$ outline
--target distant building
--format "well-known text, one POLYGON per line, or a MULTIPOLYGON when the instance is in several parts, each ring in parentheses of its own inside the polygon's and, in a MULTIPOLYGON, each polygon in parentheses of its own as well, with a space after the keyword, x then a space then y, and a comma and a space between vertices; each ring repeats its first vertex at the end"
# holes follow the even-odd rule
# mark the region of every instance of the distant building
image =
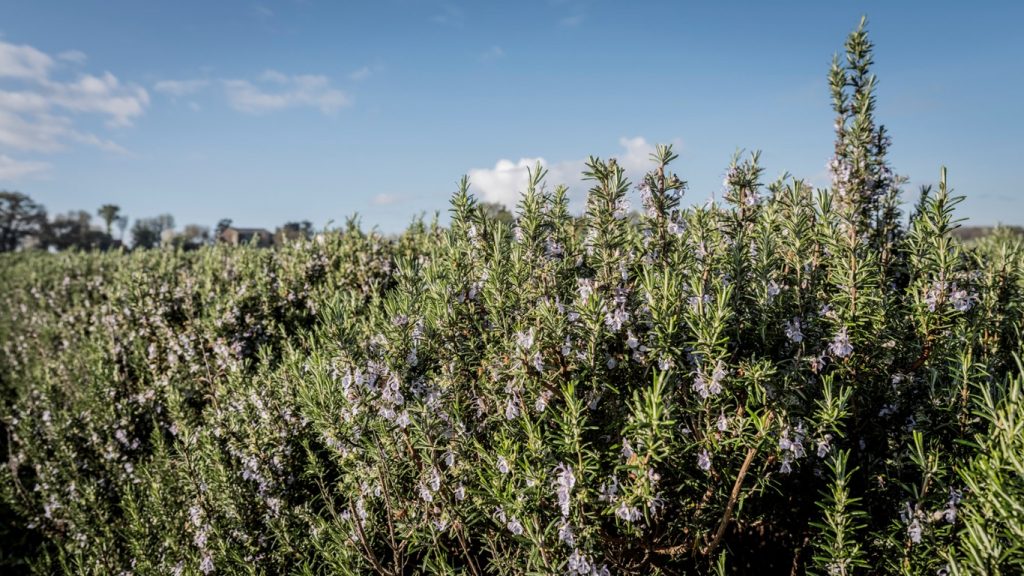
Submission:
POLYGON ((258 246, 265 247, 270 246, 273 242, 273 234, 268 230, 261 228, 250 228, 228 227, 220 235, 219 240, 232 245, 248 245, 256 238, 255 242, 258 246))
POLYGON ((166 229, 161 231, 160 236, 160 242, 162 246, 169 246, 173 244, 175 239, 177 235, 173 229, 166 229))

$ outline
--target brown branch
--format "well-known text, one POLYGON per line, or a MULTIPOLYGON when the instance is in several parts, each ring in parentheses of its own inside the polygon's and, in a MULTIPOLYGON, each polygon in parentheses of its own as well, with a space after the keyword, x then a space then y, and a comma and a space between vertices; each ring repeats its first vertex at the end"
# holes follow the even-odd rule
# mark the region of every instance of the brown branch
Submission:
POLYGON ((908 371, 912 372, 915 371, 921 367, 929 357, 931 348, 931 344, 930 340, 927 340, 920 355, 914 362, 910 367, 908 371))
POLYGON ((685 553, 690 549, 688 544, 684 543, 678 545, 652 549, 653 554, 673 556, 685 553))
MULTIPOLYGON (((714 536, 711 542, 702 552, 705 556, 711 556, 720 543, 727 527, 732 518, 733 510, 738 500, 744 479, 757 453, 760 442, 749 448, 743 463, 739 470, 730 495, 725 511, 714 536)), ((770 413, 765 421, 766 428, 770 423, 773 415, 770 413)))
POLYGON ((455 531, 459 542, 468 564, 474 575, 475 576, 480 576, 480 573, 466 543, 462 532, 464 527, 461 524, 455 531))
POLYGON ((394 515, 394 511, 391 502, 389 483, 381 469, 382 466, 386 467, 387 460, 379 443, 378 444, 378 451, 381 458, 381 464, 376 467, 378 478, 381 483, 386 509, 386 514, 388 529, 389 540, 391 547, 397 570, 398 566, 398 559, 399 551, 395 539, 395 532, 392 519, 394 515))
POLYGON ((353 505, 350 500, 349 509, 356 527, 358 537, 363 548, 366 553, 366 557, 371 563, 378 574, 388 574, 378 560, 376 556, 368 544, 362 526, 362 522, 353 505))
POLYGON ((748 451, 744 461, 740 468, 729 498, 724 514, 720 521, 715 534, 711 542, 702 552, 706 556, 710 556, 718 546, 732 517, 733 509, 738 500, 739 494, 741 490, 743 481, 756 454, 759 446, 757 445, 751 447, 748 451))

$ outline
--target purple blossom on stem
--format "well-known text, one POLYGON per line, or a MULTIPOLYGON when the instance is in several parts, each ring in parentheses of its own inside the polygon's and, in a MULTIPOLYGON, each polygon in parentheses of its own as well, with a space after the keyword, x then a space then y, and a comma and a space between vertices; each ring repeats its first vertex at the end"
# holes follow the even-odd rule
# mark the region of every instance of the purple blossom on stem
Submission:
POLYGON ((853 347, 850 341, 846 327, 844 325, 836 334, 829 346, 830 351, 836 356, 841 358, 845 358, 851 355, 853 351, 853 347))
POLYGON ((799 317, 794 317, 791 321, 787 321, 785 331, 787 338, 794 343, 801 343, 804 337, 802 330, 801 321, 799 317))
POLYGON ((706 471, 710 470, 711 466, 711 462, 709 454, 707 450, 703 449, 699 455, 697 460, 698 466, 702 470, 706 471))

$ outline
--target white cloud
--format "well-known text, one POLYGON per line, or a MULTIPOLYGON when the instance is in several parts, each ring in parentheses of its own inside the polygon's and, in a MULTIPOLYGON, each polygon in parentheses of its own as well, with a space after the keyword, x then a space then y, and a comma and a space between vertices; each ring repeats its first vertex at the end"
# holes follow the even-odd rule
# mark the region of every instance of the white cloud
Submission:
POLYGON ((13 78, 36 81, 42 81, 47 79, 48 74, 54 63, 50 56, 28 45, 16 45, 0 41, 0 78, 13 78))
POLYGON ((185 80, 164 80, 156 82, 153 86, 154 91, 174 97, 180 97, 194 94, 200 91, 209 85, 209 81, 204 79, 189 79, 185 80))
POLYGON ((236 79, 222 81, 229 103, 234 109, 248 113, 257 114, 297 107, 309 107, 318 109, 325 114, 331 114, 344 107, 351 105, 351 99, 346 93, 331 86, 328 77, 320 75, 299 75, 289 76, 273 70, 269 70, 262 75, 260 84, 236 79))
POLYGON ((35 161, 20 161, 0 153, 0 181, 13 181, 32 176, 39 176, 43 175, 50 169, 51 165, 47 163, 35 161))
POLYGON ((149 103, 149 93, 142 87, 132 84, 122 84, 111 72, 106 72, 101 76, 81 75, 77 81, 69 83, 46 82, 51 91, 51 102, 68 110, 86 113, 93 113, 108 116, 108 125, 121 127, 130 126, 135 118, 142 115, 149 103))
MULTIPOLYGON (((476 168, 469 170, 468 175, 474 192, 482 201, 497 202, 513 208, 518 202, 527 185, 529 171, 533 170, 538 162, 547 170, 546 184, 550 189, 563 184, 569 187, 571 199, 581 200, 592 184, 583 180, 582 174, 586 166, 586 159, 550 162, 540 157, 524 157, 517 161, 505 159, 498 160, 493 168, 476 168)), ((620 153, 613 156, 632 182, 637 182, 653 165, 649 156, 655 150, 655 146, 641 137, 628 138, 624 137, 619 139, 620 153)), ((676 138, 673 142, 677 152, 682 142, 676 138)))
POLYGON ((77 50, 70 50, 59 53, 57 56, 58 59, 67 62, 75 64, 82 64, 87 60, 87 56, 84 52, 77 50))
POLYGON ((44 153, 55 152, 64 148, 64 142, 73 131, 71 120, 65 117, 42 113, 26 116, 9 112, 0 107, 0 149, 10 149, 44 153))
POLYGON ((29 45, 16 45, 0 40, 0 175, 7 180, 45 173, 51 167, 48 162, 19 160, 8 155, 11 151, 44 154, 51 154, 75 145, 84 145, 116 153, 126 153, 125 149, 111 140, 80 129, 77 124, 84 116, 103 119, 109 127, 129 126, 144 113, 149 103, 149 96, 145 89, 135 84, 122 82, 109 71, 99 75, 80 73, 67 78, 68 68, 55 65, 58 60, 78 64, 85 63, 86 54, 75 50, 63 52, 53 57, 29 45))

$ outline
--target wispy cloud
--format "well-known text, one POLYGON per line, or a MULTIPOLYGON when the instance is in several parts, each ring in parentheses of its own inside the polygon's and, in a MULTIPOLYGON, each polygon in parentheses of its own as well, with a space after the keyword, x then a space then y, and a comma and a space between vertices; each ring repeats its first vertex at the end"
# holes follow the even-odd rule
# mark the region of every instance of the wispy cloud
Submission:
POLYGON ((57 54, 57 59, 67 62, 77 64, 82 64, 87 60, 87 56, 85 53, 78 50, 69 50, 57 54))
POLYGON ((397 203, 400 199, 399 197, 393 194, 382 193, 376 195, 373 199, 373 204, 383 206, 387 205, 391 205, 397 203))
MULTIPOLYGON (((493 168, 475 168, 468 171, 470 182, 476 194, 484 201, 497 202, 513 208, 518 202, 527 185, 529 172, 539 163, 547 172, 546 182, 551 186, 564 184, 569 187, 572 197, 577 201, 581 200, 589 186, 581 179, 586 163, 585 159, 579 159, 550 162, 541 157, 524 157, 516 161, 505 159, 498 160, 493 168)), ((648 170, 652 167, 650 156, 655 150, 655 146, 642 137, 624 138, 619 139, 620 153, 615 155, 618 163, 625 171, 628 177, 635 182, 648 170)), ((681 148, 681 141, 677 138, 672 144, 681 148)))
POLYGON ((48 77, 49 73, 54 64, 53 58, 31 46, 25 45, 16 45, 0 41, 0 78, 12 78, 43 83, 48 77))
POLYGON ((586 17, 582 14, 574 14, 569 16, 564 17, 559 20, 559 24, 563 27, 570 28, 575 28, 580 26, 583 22, 586 17))
POLYGON ((440 11, 430 18, 431 21, 440 25, 458 27, 462 27, 465 21, 465 17, 462 9, 452 3, 447 3, 440 6, 440 11))
POLYGON ((267 20, 273 18, 275 14, 271 8, 264 4, 254 4, 251 8, 252 13, 257 19, 262 20, 267 20))
POLYGON ((481 62, 489 62, 497 60, 505 56, 505 51, 500 46, 494 45, 479 55, 478 58, 481 62))
POLYGON ((351 105, 352 101, 347 93, 331 86, 330 80, 326 76, 318 75, 296 75, 290 76, 274 70, 267 70, 258 82, 236 79, 222 81, 229 104, 238 111, 254 114, 258 114, 290 108, 309 107, 318 109, 325 114, 332 114, 340 109, 351 105))
POLYGON ((144 114, 149 104, 149 93, 143 88, 133 83, 124 83, 109 71, 98 75, 80 73, 70 79, 63 77, 69 70, 58 65, 59 60, 82 65, 87 59, 85 54, 78 51, 62 52, 55 57, 33 47, 0 41, 0 153, 3 157, 0 178, 9 180, 43 173, 51 167, 48 162, 11 158, 9 152, 47 154, 62 150, 73 144, 81 144, 113 152, 124 153, 125 149, 111 140, 80 129, 76 126, 81 117, 97 117, 104 120, 109 129, 127 127, 144 114))
POLYGON ((156 82, 153 87, 154 91, 176 97, 181 97, 195 94, 209 85, 209 81, 204 79, 188 79, 186 80, 164 80, 156 82))
MULTIPOLYGON (((194 96, 215 86, 219 86, 229 106, 238 111, 250 114, 262 114, 292 108, 314 108, 325 114, 331 114, 352 104, 352 98, 344 91, 335 87, 327 76, 309 74, 291 75, 275 70, 267 70, 256 79, 226 78, 215 80, 203 78, 169 79, 161 80, 153 84, 153 90, 174 99, 194 96)), ((349 74, 352 80, 363 80, 373 73, 377 67, 365 66, 349 74)), ((190 99, 187 106, 194 111, 200 109, 200 103, 190 99)))
POLYGON ((34 161, 20 161, 12 158, 6 155, 0 154, 0 181, 8 181, 19 180, 31 176, 37 176, 45 174, 51 167, 50 163, 34 161))
POLYGON ((372 69, 368 66, 364 66, 356 70, 355 70, 349 74, 349 78, 354 81, 361 81, 367 79, 372 73, 372 69))

